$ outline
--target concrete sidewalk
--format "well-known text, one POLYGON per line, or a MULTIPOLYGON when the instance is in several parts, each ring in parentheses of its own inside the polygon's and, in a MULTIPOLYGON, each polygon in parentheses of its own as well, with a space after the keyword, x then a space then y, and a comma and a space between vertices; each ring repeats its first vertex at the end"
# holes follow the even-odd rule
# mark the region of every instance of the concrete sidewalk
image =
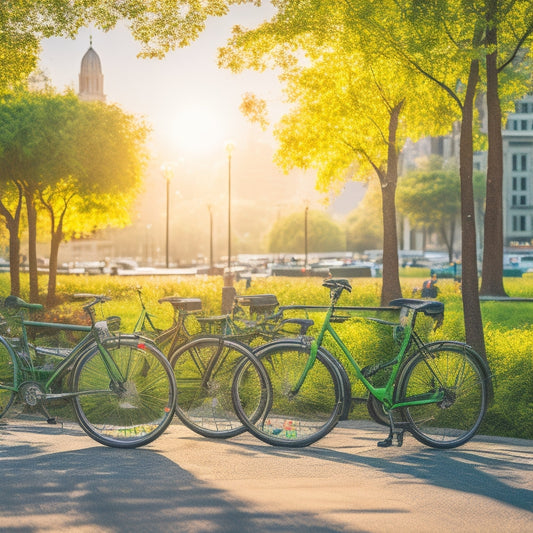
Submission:
POLYGON ((343 422, 328 436, 310 447, 302 449, 279 449, 264 444, 247 434, 225 441, 205 439, 175 422, 158 440, 144 448, 125 450, 104 447, 91 440, 75 425, 49 426, 44 423, 14 420, 0 426, 0 532, 155 532, 162 531, 191 532, 405 532, 518 532, 533 531, 533 441, 478 437, 459 449, 443 451, 425 447, 407 434, 403 448, 377 448, 376 442, 383 437, 384 429, 370 422, 343 422))

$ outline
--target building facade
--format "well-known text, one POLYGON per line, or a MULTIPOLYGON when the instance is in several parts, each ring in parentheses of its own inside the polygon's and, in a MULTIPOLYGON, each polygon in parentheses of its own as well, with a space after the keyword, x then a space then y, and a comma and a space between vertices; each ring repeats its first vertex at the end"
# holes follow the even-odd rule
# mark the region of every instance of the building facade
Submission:
POLYGON ((503 140, 504 174, 503 188, 504 240, 505 246, 514 248, 521 247, 533 246, 533 91, 515 103, 515 112, 508 115, 506 124, 502 134, 503 140))

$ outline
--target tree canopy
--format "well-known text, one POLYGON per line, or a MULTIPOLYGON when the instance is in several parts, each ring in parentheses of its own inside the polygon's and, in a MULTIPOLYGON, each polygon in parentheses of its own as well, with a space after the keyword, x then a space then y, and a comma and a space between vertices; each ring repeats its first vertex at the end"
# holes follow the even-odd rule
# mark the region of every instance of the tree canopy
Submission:
MULTIPOLYGON (((400 179, 398 191, 398 204, 400 212, 407 217, 413 226, 436 231, 440 236, 448 251, 449 261, 453 261, 456 234, 461 212, 460 178, 456 169, 427 169, 410 172, 400 179)), ((476 200, 484 201, 484 173, 476 172, 474 176, 476 200)))
MULTIPOLYGON (((128 211, 141 185, 141 179, 147 154, 144 145, 148 131, 147 127, 136 118, 123 112, 119 107, 96 102, 82 102, 71 92, 61 95, 50 91, 42 93, 19 91, 5 97, 0 109, 0 187, 15 186, 20 192, 17 203, 3 206, 11 214, 20 209, 23 195, 26 205, 29 237, 30 279, 30 292, 34 301, 38 296, 35 243, 37 238, 38 216, 42 218, 43 212, 48 214, 51 234, 50 270, 48 298, 53 299, 55 292, 55 276, 59 243, 66 238, 91 233, 95 230, 115 224, 122 225, 129 220, 128 211)), ((6 222, 11 218, 3 212, 6 222)), ((12 229, 18 235, 19 228, 12 229)))
MULTIPOLYGON (((416 140, 423 134, 447 133, 457 115, 443 96, 433 90, 431 83, 398 61, 393 50, 376 35, 364 35, 345 24, 343 5, 327 10, 323 4, 305 3, 284 2, 273 19, 252 30, 235 29, 228 45, 220 50, 219 63, 235 71, 247 68, 260 70, 267 67, 278 67, 290 110, 274 128, 280 144, 275 159, 286 170, 294 167, 317 170, 317 188, 325 192, 337 188, 347 179, 369 180, 373 175, 379 180, 382 196, 383 243, 383 280, 381 300, 384 305, 401 295, 398 266, 398 249, 395 206, 395 195, 398 171, 398 155, 407 137, 416 140)), ((242 106, 253 119, 261 121, 261 100, 247 96, 242 106)))

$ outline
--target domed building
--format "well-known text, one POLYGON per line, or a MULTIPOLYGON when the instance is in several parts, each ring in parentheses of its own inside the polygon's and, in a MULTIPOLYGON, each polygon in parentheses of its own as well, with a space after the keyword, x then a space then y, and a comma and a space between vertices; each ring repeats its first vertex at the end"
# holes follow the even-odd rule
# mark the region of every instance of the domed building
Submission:
POLYGON ((89 48, 82 59, 79 77, 79 98, 84 101, 92 101, 96 100, 104 102, 106 98, 103 92, 103 77, 101 64, 99 56, 92 47, 92 39, 91 39, 89 48))

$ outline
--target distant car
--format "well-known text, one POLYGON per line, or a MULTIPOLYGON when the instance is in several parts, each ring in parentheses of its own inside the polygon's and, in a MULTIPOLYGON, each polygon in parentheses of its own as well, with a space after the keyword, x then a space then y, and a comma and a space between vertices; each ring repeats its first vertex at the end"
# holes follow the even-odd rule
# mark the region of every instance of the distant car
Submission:
POLYGON ((462 265, 459 263, 448 263, 450 264, 437 266, 431 268, 430 273, 431 275, 436 274, 438 278, 451 278, 456 279, 462 277, 462 265))

